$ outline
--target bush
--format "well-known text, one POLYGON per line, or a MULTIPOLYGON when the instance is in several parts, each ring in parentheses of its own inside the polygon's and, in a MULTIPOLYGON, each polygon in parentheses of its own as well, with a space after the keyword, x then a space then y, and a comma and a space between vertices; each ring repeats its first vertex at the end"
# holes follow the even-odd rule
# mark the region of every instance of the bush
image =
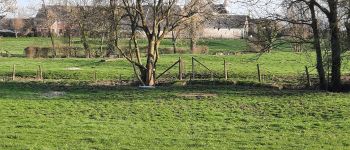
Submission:
MULTIPOLYGON (((161 52, 159 53, 164 54, 174 54, 174 49, 172 48, 162 48, 158 50, 161 52)), ((186 49, 182 48, 177 48, 176 51, 177 54, 185 54, 187 52, 186 49)))
POLYGON ((208 54, 209 52, 209 47, 207 46, 198 46, 193 52, 193 54, 208 54))
POLYGON ((52 49, 50 48, 45 48, 47 47, 42 48, 38 47, 28 47, 24 49, 25 55, 28 58, 48 58, 49 56, 49 51, 52 49))

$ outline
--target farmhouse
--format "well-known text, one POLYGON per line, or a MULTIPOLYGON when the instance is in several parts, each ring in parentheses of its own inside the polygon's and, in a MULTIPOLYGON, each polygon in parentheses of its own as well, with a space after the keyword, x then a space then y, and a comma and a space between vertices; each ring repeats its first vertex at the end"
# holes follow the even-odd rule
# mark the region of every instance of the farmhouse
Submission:
POLYGON ((45 6, 47 7, 42 6, 42 7, 38 12, 34 19, 34 25, 37 35, 42 36, 48 36, 50 30, 52 34, 53 34, 57 36, 63 36, 66 31, 68 30, 69 26, 68 27, 68 22, 70 11, 71 9, 66 6, 57 5, 53 5, 51 6, 45 6))
POLYGON ((219 14, 221 15, 217 15, 212 19, 206 22, 204 26, 204 31, 202 37, 205 38, 226 38, 235 39, 242 38, 246 37, 248 32, 249 32, 249 17, 244 15, 237 15, 223 14, 219 14))

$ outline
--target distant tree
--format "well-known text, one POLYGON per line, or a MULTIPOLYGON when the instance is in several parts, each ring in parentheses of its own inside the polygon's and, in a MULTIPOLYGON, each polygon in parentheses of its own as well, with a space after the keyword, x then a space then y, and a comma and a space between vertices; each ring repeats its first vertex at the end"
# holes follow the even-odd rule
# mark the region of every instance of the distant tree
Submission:
MULTIPOLYGON (((295 52, 302 52, 304 48, 305 43, 309 41, 309 38, 311 34, 311 30, 310 26, 301 23, 299 24, 295 23, 291 23, 289 22, 288 26, 288 30, 287 30, 290 41, 295 52)), ((307 20, 308 18, 308 14, 304 10, 305 7, 304 4, 300 3, 295 3, 295 4, 288 7, 287 10, 287 15, 288 19, 293 20, 307 20)))
POLYGON ((181 36, 183 32, 186 28, 186 26, 184 25, 180 26, 179 26, 175 28, 173 28, 175 29, 171 31, 171 36, 173 48, 173 53, 176 54, 177 52, 177 46, 178 40, 181 36))
POLYGON ((256 25, 255 31, 252 32, 252 36, 248 38, 248 41, 253 49, 257 50, 257 51, 269 53, 273 50, 272 49, 277 47, 282 43, 278 43, 278 39, 282 36, 284 27, 280 24, 279 25, 280 22, 275 20, 269 19, 260 19, 256 21, 255 22, 255 27, 256 25))
POLYGON ((0 20, 2 15, 3 16, 7 14, 5 13, 13 12, 16 8, 16 2, 17 4, 16 0, 0 0, 0 20))
POLYGON ((14 18, 13 22, 12 22, 15 33, 16 38, 18 38, 18 33, 23 29, 24 25, 24 21, 20 14, 18 13, 16 17, 17 18, 14 18))

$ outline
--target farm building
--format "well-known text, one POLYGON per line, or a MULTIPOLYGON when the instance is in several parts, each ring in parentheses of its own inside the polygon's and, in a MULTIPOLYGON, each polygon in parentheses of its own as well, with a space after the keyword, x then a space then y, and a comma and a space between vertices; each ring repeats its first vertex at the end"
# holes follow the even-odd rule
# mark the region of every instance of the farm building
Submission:
MULTIPOLYGON (((38 10, 37 14, 34 18, 26 19, 26 24, 21 31, 21 35, 27 35, 31 33, 30 35, 43 36, 48 36, 50 31, 56 36, 63 36, 69 32, 73 36, 80 36, 79 26, 77 22, 72 18, 70 18, 71 13, 75 13, 82 8, 74 6, 50 5, 50 6, 43 7, 38 10)), ((227 9, 227 0, 222 4, 211 4, 210 6, 213 13, 211 17, 206 19, 201 30, 199 36, 202 38, 216 38, 237 39, 246 37, 249 29, 249 23, 250 17, 246 15, 231 15, 227 9)), ((12 26, 11 19, 7 19, 8 21, 7 25, 2 25, 4 29, 15 31, 12 26)), ((95 13, 98 12, 100 14, 92 14, 88 16, 98 15, 102 16, 104 11, 101 11, 94 11, 95 13)), ((98 9, 100 8, 89 6, 83 9, 98 9)), ((95 27, 88 25, 90 29, 91 28, 98 28, 100 27, 95 27)), ((125 30, 129 30, 128 27, 122 26, 125 30)), ((180 5, 175 9, 181 10, 180 5)), ((170 38, 172 34, 170 34, 165 37, 170 38)), ((102 18, 100 17, 94 17, 97 18, 102 18)))

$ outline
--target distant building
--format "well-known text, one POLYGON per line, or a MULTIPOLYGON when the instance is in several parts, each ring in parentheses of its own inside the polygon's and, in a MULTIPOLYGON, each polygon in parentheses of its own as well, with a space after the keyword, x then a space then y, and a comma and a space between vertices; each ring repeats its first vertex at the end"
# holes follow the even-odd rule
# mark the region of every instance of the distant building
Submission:
MULTIPOLYGON (((80 7, 74 6, 51 5, 46 7, 42 6, 39 10, 34 18, 24 19, 25 25, 21 31, 22 36, 23 35, 48 36, 50 31, 56 36, 61 36, 66 35, 68 31, 73 36, 79 36, 80 34, 79 28, 77 22, 72 21, 72 12, 79 11, 80 7)), ((207 19, 204 23, 203 29, 199 35, 202 38, 219 38, 236 39, 248 37, 249 30, 251 26, 251 18, 247 15, 231 15, 227 9, 227 0, 225 0, 223 4, 216 4, 212 3, 210 6, 213 12, 212 17, 207 18, 207 19)), ((2 19, 0 25, 0 29, 14 31, 11 21, 11 19, 2 19)), ((121 26, 122 28, 122 33, 128 33, 130 29, 127 24, 128 20, 123 18, 121 26)), ((99 15, 106 15, 101 11, 96 11, 93 13, 102 13, 99 15)), ((176 6, 175 10, 180 11, 182 7, 176 6)), ((146 4, 144 10, 150 9, 146 4)), ((172 34, 170 34, 165 37, 170 38, 172 34)), ((89 9, 96 8, 90 5, 89 9)), ((151 14, 146 16, 152 16, 151 14)), ((92 24, 88 26, 94 26, 92 24)), ((141 33, 141 35, 146 36, 141 33)))
POLYGON ((205 22, 202 37, 203 38, 222 38, 235 39, 244 38, 248 36, 249 29, 250 27, 250 17, 247 15, 233 15, 228 13, 230 12, 226 9, 227 5, 227 1, 225 1, 224 4, 214 4, 211 6, 213 9, 213 17, 212 17, 205 22))
POLYGON ((51 5, 53 6, 48 6, 44 7, 44 6, 40 9, 34 19, 34 23, 35 29, 36 34, 40 36, 48 36, 50 30, 54 35, 59 36, 63 36, 66 30, 70 27, 67 22, 66 20, 68 19, 70 8, 66 6, 56 5, 51 5))
POLYGON ((227 38, 236 39, 243 38, 248 36, 249 28, 249 17, 244 15, 235 15, 225 14, 221 14, 215 16, 211 19, 205 22, 204 27, 204 31, 202 37, 205 38, 227 38))

